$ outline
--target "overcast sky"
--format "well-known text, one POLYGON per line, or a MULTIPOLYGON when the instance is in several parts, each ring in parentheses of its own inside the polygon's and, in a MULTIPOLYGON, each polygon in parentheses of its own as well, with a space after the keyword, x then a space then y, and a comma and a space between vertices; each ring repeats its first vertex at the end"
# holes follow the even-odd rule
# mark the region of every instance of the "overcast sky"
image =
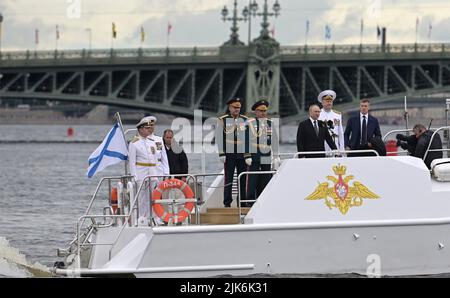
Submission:
MULTIPOLYGON (((66 49, 89 48, 89 27, 92 35, 92 48, 138 48, 141 44, 141 25, 144 29, 145 35, 144 47, 165 47, 168 42, 170 46, 219 46, 229 38, 231 22, 222 22, 220 12, 225 4, 232 13, 233 0, 65 0, 0 0, 0 12, 3 16, 1 46, 1 50, 16 50, 37 49, 41 50, 66 49), (112 21, 116 24, 117 38, 112 40, 112 21), (39 43, 35 44, 35 29, 39 30, 39 43), (56 46, 56 24, 58 25, 60 37, 56 46), (172 29, 168 37, 167 28, 170 21, 172 29)), ((270 18, 270 29, 274 29, 276 39, 283 45, 301 45, 305 44, 306 20, 310 20, 310 28, 307 39, 308 45, 341 44, 359 44, 361 37, 361 19, 363 19, 363 43, 377 43, 376 25, 387 27, 387 43, 414 43, 416 39, 416 23, 418 19, 417 36, 418 42, 450 42, 450 0, 421 1, 417 0, 342 0, 338 1, 324 0, 307 1, 303 0, 279 0, 281 9, 279 18, 270 18), (331 27, 331 39, 325 40, 325 25, 331 27)), ((240 22, 240 39, 246 43, 248 39, 248 23, 240 22)), ((256 37, 260 30, 261 17, 256 17, 252 22, 252 38, 256 37)), ((239 14, 249 0, 239 0, 238 4, 239 14)), ((257 0, 261 12, 264 0, 257 0)), ((270 10, 275 0, 268 0, 270 10)))

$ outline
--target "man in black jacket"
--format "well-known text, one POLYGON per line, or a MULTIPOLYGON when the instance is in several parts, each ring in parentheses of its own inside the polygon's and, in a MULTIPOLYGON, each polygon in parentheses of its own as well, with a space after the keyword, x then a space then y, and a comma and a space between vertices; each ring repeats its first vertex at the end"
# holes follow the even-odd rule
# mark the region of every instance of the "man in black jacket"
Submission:
MULTIPOLYGON (((163 134, 163 138, 166 151, 168 159, 170 171, 170 174, 188 174, 188 160, 186 155, 182 148, 173 138, 173 131, 169 129, 166 129, 163 134)), ((175 178, 186 180, 179 176, 175 178)))
MULTIPOLYGON (((427 130, 425 126, 421 124, 416 124, 413 128, 413 132, 417 139, 417 144, 415 149, 414 156, 423 159, 431 141, 430 150, 435 149, 442 149, 442 144, 440 136, 437 132, 434 136, 432 141, 431 139, 433 135, 433 131, 427 130)), ((431 167, 431 162, 435 159, 442 158, 444 152, 440 151, 429 151, 426 156, 424 161, 426 165, 430 170, 431 167)))
MULTIPOLYGON (((328 129, 326 125, 322 120, 318 120, 321 111, 319 106, 316 104, 312 104, 309 108, 309 118, 299 124, 297 135, 297 152, 306 151, 325 151, 324 141, 325 143, 325 140, 332 150, 337 150, 336 145, 329 133, 328 129)), ((325 157, 325 154, 308 154, 306 155, 299 155, 299 157, 325 157)))

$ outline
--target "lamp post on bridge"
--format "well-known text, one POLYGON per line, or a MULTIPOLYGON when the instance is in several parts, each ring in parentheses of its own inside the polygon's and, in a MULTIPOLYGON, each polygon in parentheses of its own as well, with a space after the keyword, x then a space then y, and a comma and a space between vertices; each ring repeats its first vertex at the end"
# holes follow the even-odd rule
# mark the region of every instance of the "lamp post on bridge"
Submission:
POLYGON ((268 19, 272 16, 278 17, 281 7, 277 0, 275 2, 272 8, 273 12, 269 12, 269 7, 266 0, 264 0, 264 3, 262 12, 257 12, 258 6, 252 6, 252 16, 262 16, 261 30, 260 35, 249 44, 249 62, 247 67, 246 94, 246 110, 250 113, 250 107, 258 100, 262 98, 269 100, 270 104, 269 113, 275 116, 279 116, 280 81, 281 71, 279 51, 280 44, 269 35, 269 24, 268 19))
POLYGON ((230 40, 229 40, 223 44, 225 45, 234 46, 241 46, 245 44, 239 40, 239 36, 237 32, 238 32, 239 28, 237 25, 238 22, 242 21, 246 22, 248 20, 249 16, 249 11, 247 7, 244 7, 243 11, 242 12, 243 17, 238 17, 237 2, 237 0, 234 0, 233 16, 231 17, 227 17, 229 13, 228 9, 225 5, 221 12, 223 22, 224 21, 232 21, 232 25, 231 30, 232 32, 230 36, 230 40))
POLYGON ((93 29, 89 28, 84 29, 88 32, 88 36, 89 46, 88 51, 89 55, 90 55, 92 48, 92 30, 93 29))
POLYGON ((274 16, 277 17, 279 16, 279 12, 281 9, 281 7, 277 0, 274 3, 272 8, 273 12, 269 12, 268 3, 267 5, 267 0, 264 0, 263 11, 264 12, 259 13, 255 12, 259 9, 255 1, 254 3, 257 6, 253 8, 253 16, 261 16, 263 17, 263 21, 261 24, 262 28, 260 38, 265 38, 269 37, 269 30, 268 28, 270 24, 268 21, 268 17, 274 16))

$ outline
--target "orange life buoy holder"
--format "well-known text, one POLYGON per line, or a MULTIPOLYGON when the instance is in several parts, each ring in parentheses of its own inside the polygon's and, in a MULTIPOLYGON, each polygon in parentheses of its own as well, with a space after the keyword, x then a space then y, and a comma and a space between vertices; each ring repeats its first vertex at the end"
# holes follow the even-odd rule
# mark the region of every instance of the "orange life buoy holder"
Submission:
POLYGON ((187 183, 178 179, 172 178, 160 182, 157 187, 153 190, 151 198, 153 205, 153 209, 155 213, 160 219, 166 223, 170 223, 172 218, 172 223, 179 223, 185 220, 193 209, 195 205, 194 202, 186 202, 183 207, 181 211, 176 214, 166 212, 162 204, 154 202, 162 199, 163 192, 170 189, 178 189, 184 193, 185 199, 194 199, 194 193, 187 183))

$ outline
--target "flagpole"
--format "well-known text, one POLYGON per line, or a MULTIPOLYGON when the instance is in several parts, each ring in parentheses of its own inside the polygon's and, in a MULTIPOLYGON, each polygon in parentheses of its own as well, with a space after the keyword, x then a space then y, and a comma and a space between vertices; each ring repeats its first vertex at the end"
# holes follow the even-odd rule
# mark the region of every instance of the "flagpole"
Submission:
POLYGON ((415 44, 417 44, 418 34, 419 20, 417 16, 416 20, 416 24, 415 37, 415 44))
POLYGON ((55 33, 55 51, 57 51, 58 45, 59 30, 58 25, 56 25, 55 30, 56 30, 55 33))
POLYGON ((408 118, 407 103, 407 98, 408 97, 404 96, 404 116, 406 127, 407 134, 409 134, 408 131, 408 120, 409 116, 408 118))
MULTIPOLYGON (((127 149, 127 152, 129 149, 128 142, 127 142, 123 126, 119 112, 116 112, 114 116, 114 117, 117 122, 118 123, 123 135, 127 149)), ((130 173, 127 173, 128 165, 128 160, 125 160, 125 165, 124 163, 125 169, 125 175, 127 175, 130 173)))

